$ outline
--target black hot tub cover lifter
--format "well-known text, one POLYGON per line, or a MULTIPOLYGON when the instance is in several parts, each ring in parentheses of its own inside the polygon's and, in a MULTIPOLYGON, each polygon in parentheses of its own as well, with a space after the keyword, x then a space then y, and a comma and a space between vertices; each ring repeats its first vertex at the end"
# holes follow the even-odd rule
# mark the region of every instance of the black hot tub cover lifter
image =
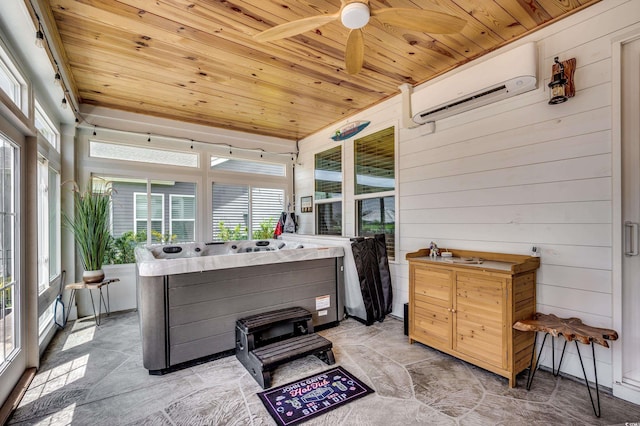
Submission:
POLYGON ((367 318, 361 318, 367 325, 371 325, 375 321, 383 321, 386 315, 392 312, 392 286, 389 268, 384 234, 378 234, 371 238, 357 238, 352 240, 352 250, 357 271, 359 278, 360 286, 367 318))

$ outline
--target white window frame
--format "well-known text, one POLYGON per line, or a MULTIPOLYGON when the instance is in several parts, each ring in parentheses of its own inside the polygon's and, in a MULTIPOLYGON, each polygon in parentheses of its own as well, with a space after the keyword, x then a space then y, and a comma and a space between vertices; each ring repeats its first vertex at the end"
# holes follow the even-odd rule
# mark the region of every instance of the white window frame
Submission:
POLYGON ((35 113, 34 122, 38 130, 44 139, 58 152, 60 152, 60 133, 50 118, 46 113, 36 98, 35 103, 35 113), (45 131, 39 130, 38 122, 40 122, 45 131))
POLYGON ((313 155, 313 178, 314 210, 314 233, 317 235, 337 235, 335 234, 320 234, 318 227, 319 223, 318 216, 320 211, 318 205, 324 204, 341 203, 341 235, 345 235, 345 222, 344 220, 345 206, 344 202, 345 198, 345 187, 344 183, 345 167, 345 149, 343 144, 337 144, 336 145, 330 146, 320 151, 315 152, 313 155), (340 147, 341 153, 341 196, 333 198, 319 199, 316 195, 315 187, 316 175, 316 157, 317 155, 329 150, 335 149, 336 147, 340 147))
MULTIPOLYGON (((216 184, 223 185, 232 185, 246 187, 248 191, 248 204, 247 213, 248 217, 247 226, 247 238, 251 240, 255 229, 253 229, 253 189, 264 189, 283 190, 283 203, 286 203, 287 195, 286 187, 276 184, 241 181, 216 181, 211 183, 210 190, 211 197, 213 196, 213 188, 216 184)), ((208 214, 208 221, 213 224, 213 200, 212 197, 208 214)), ((207 237, 217 241, 221 240, 215 240, 215 236, 214 234, 216 230, 212 226, 211 234, 207 237)), ((285 208, 284 204, 282 208, 283 212, 285 208)), ((277 225, 277 221, 275 222, 274 227, 277 225)))
MULTIPOLYGON (((152 193, 148 194, 147 192, 133 192, 134 201, 133 208, 133 217, 134 233, 139 232, 137 222, 143 220, 136 218, 137 212, 138 195, 143 196, 147 198, 148 207, 146 212, 151 212, 152 208, 149 208, 149 205, 152 205, 152 200, 154 196, 161 197, 162 201, 161 235, 165 235, 165 215, 164 194, 158 193, 152 193)), ((144 219, 146 222, 145 231, 147 231, 150 226, 152 231, 151 223, 155 220, 148 217, 144 219)), ((149 231, 146 239, 150 240, 151 234, 149 231)), ((149 216, 149 213, 146 214, 149 216)))
POLYGON ((20 102, 21 100, 20 94, 21 90, 21 86, 20 82, 16 79, 14 75, 7 66, 4 61, 0 61, 0 72, 10 84, 9 91, 2 89, 5 94, 14 102, 14 104, 20 108, 21 104, 20 102))
POLYGON ((37 190, 38 196, 37 206, 38 212, 38 258, 37 262, 38 266, 38 296, 42 295, 49 287, 50 283, 49 278, 49 247, 50 223, 48 219, 49 205, 48 187, 49 169, 48 161, 45 157, 38 156, 37 173, 38 186, 37 190))
MULTIPOLYGON (((0 215, 2 219, 0 222, 0 226, 4 226, 4 220, 5 216, 13 216, 11 229, 5 229, 2 235, 11 235, 11 255, 13 260, 11 264, 13 268, 11 278, 11 282, 0 285, 0 292, 11 287, 13 300, 13 316, 14 320, 13 335, 14 341, 11 353, 5 353, 4 342, 4 336, 0 336, 0 343, 4 347, 0 347, 0 377, 4 369, 9 366, 23 349, 22 330, 25 324, 22 312, 23 303, 21 299, 22 295, 20 269, 21 262, 20 253, 20 243, 21 231, 18 219, 20 215, 19 211, 21 190, 20 185, 21 180, 20 157, 20 148, 10 139, 0 132, 0 148, 5 144, 13 149, 13 162, 11 166, 13 172, 11 185, 13 205, 8 207, 1 206, 0 215)), ((0 321, 6 321, 6 317, 0 316, 0 321)), ((9 327, 3 327, 6 331, 9 327)))
POLYGON ((51 302, 57 294, 62 273, 61 268, 62 257, 61 242, 61 191, 60 154, 40 132, 37 139, 38 147, 37 178, 38 183, 37 194, 38 225, 37 230, 38 245, 37 256, 38 310, 39 314, 38 319, 39 323, 38 327, 40 343, 44 342, 53 327, 53 306, 51 302), (50 180, 54 174, 56 178, 55 184, 57 191, 53 193, 54 199, 50 190, 50 180), (55 245, 56 255, 52 257, 52 245, 55 245), (56 225, 56 229, 52 229, 52 224, 56 225), (55 217, 51 216, 52 211, 55 217))
POLYGON ((363 138, 382 131, 390 127, 394 127, 394 189, 392 190, 373 193, 361 194, 355 194, 355 187, 357 178, 356 173, 356 168, 355 141, 360 138, 353 139, 353 160, 352 169, 354 185, 353 190, 353 211, 355 227, 354 234, 359 237, 358 230, 360 227, 357 204, 360 200, 384 198, 394 196, 395 206, 394 212, 395 218, 394 246, 396 249, 394 256, 389 258, 390 261, 395 261, 397 258, 398 236, 398 175, 398 123, 381 126, 360 137, 363 138))
POLYGON ((89 141, 89 147, 88 154, 89 158, 108 160, 124 163, 131 163, 135 162, 145 164, 159 166, 168 166, 192 169, 199 169, 199 160, 200 156, 196 153, 184 151, 164 149, 165 148, 152 148, 135 144, 116 143, 92 138, 89 141))
MULTIPOLYGON (((266 186, 267 185, 249 185, 249 233, 248 235, 250 239, 253 239, 253 235, 256 230, 253 225, 255 217, 254 216, 254 190, 275 190, 282 191, 282 202, 281 211, 285 211, 285 205, 286 191, 282 188, 266 186)), ((279 219, 279 215, 273 224, 274 230, 277 225, 279 219)))
POLYGON ((285 164, 265 161, 250 160, 242 158, 231 158, 211 155, 209 158, 210 168, 212 172, 237 173, 258 175, 263 176, 267 176, 273 178, 286 178, 287 174, 287 168, 285 164), (278 167, 280 172, 281 173, 268 173, 256 172, 252 165, 261 163, 267 164, 273 167, 278 167), (233 170, 227 170, 215 167, 229 161, 235 161, 243 163, 244 168, 233 170))
POLYGON ((55 301, 50 304, 38 318, 38 328, 39 344, 42 344, 45 337, 49 330, 53 327, 54 311, 54 306, 56 302, 55 301))
POLYGON ((16 107, 23 113, 25 117, 29 117, 29 86, 24 75, 19 69, 6 46, 0 38, 0 72, 2 72, 12 84, 13 88, 12 93, 8 93, 1 89, 0 90, 0 98, 5 97, 16 107))
POLYGON ((192 222, 194 231, 194 240, 195 238, 196 223, 197 209, 197 201, 195 195, 181 194, 169 194, 169 226, 170 230, 168 234, 173 235, 173 222, 192 222), (174 198, 176 199, 179 198, 183 199, 188 198, 194 199, 194 203, 195 207, 194 212, 194 219, 175 219, 173 216, 173 211, 172 207, 174 198))

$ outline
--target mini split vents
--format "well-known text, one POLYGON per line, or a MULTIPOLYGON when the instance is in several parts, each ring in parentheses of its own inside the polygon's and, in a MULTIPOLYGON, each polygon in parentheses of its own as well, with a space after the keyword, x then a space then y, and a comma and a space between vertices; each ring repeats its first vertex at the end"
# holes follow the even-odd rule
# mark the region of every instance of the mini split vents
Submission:
POLYGON ((419 124, 431 122, 476 108, 532 90, 536 88, 536 71, 537 67, 536 54, 536 48, 534 43, 528 43, 480 63, 472 66, 434 83, 419 89, 414 92, 411 99, 412 111, 419 111, 413 115, 413 121, 419 124))

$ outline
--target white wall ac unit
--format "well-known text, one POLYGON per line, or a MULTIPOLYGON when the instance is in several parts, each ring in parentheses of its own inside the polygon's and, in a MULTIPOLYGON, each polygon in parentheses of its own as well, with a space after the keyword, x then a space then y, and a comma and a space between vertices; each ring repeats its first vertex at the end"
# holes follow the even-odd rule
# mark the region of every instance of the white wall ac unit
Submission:
POLYGON ((411 111, 418 111, 413 116, 413 121, 419 124, 431 122, 479 107, 535 89, 536 85, 537 56, 535 43, 528 43, 467 68, 441 80, 414 91, 411 97, 411 111))

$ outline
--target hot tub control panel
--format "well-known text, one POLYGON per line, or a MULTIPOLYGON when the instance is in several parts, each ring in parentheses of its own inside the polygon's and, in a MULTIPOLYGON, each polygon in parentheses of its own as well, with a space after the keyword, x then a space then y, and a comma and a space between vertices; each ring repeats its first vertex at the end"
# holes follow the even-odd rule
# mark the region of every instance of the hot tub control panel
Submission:
POLYGON ((255 241, 238 241, 233 243, 230 248, 233 252, 238 253, 263 252, 274 251, 279 250, 285 246, 285 242, 274 240, 259 240, 255 241))

